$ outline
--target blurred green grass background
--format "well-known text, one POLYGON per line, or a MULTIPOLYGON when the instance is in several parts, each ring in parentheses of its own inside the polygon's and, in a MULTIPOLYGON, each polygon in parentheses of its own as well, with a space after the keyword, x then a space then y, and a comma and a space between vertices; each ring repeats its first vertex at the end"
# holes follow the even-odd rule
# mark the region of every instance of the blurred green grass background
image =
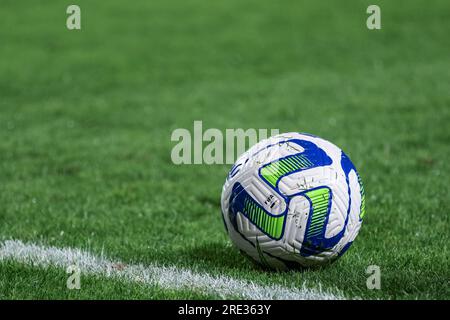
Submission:
MULTIPOLYGON (((77 1, 82 13, 82 31, 66 30, 66 9, 70 1, 21 1, 3 0, 0 6, 0 236, 60 246, 82 247, 98 253, 103 250, 125 262, 166 263, 268 283, 284 283, 341 289, 348 297, 387 298, 449 298, 449 195, 450 46, 449 1, 377 1, 382 13, 382 30, 370 31, 366 27, 368 1, 347 1, 343 4, 330 1, 136 1, 126 4, 121 1, 77 1), (220 191, 230 165, 174 166, 170 159, 172 131, 177 128, 192 128, 193 120, 202 120, 205 128, 278 128, 281 132, 298 131, 314 133, 337 144, 349 154, 364 179, 367 197, 366 221, 351 250, 335 264, 323 270, 277 274, 260 271, 230 246, 220 218, 220 191), (372 263, 382 267, 382 291, 367 291, 365 268, 372 263)), ((50 298, 56 295, 66 298, 165 298, 196 297, 195 293, 135 289, 132 294, 116 290, 118 284, 91 280, 89 290, 79 294, 57 289, 58 270, 42 271, 1 263, 0 296, 4 298, 50 298), (9 286, 18 279, 15 270, 22 270, 23 278, 40 284, 32 294, 28 285, 9 286)))

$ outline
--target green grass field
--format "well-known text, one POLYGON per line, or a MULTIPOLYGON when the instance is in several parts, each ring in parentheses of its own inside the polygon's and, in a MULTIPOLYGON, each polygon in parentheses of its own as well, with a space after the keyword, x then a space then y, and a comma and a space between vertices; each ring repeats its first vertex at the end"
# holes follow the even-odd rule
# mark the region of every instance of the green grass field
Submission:
MULTIPOLYGON (((173 265, 216 275, 221 274, 258 283, 314 287, 340 291, 347 297, 394 299, 450 299, 450 204, 449 199, 450 157, 450 5, 448 1, 376 1, 382 11, 382 30, 366 29, 366 9, 371 1, 216 1, 96 1, 76 0, 82 11, 82 31, 69 31, 66 27, 66 8, 72 2, 2 0, 0 13, 0 240, 14 239, 51 246, 79 248, 129 263, 173 265), (351 157, 365 183, 367 211, 361 232, 349 252, 327 268, 298 272, 277 273, 260 270, 231 246, 220 215, 220 192, 230 165, 174 165, 171 161, 171 132, 178 127, 192 130, 193 120, 201 120, 206 128, 278 128, 282 132, 296 131, 309 132, 336 143, 351 157), (381 290, 366 289, 366 267, 373 264, 381 267, 381 290)), ((46 269, 11 261, 0 262, 0 299, 136 299, 218 298, 195 290, 169 290, 156 286, 143 286, 98 276, 82 276, 81 290, 66 290, 66 270, 51 267, 46 269)))

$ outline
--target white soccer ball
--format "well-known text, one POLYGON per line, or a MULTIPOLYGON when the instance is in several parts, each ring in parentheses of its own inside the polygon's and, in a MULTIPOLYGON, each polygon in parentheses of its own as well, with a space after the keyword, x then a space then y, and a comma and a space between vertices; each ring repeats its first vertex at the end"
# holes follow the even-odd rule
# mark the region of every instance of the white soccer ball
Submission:
POLYGON ((264 266, 276 269, 286 269, 322 265, 334 260, 343 254, 350 246, 359 232, 365 211, 364 189, 360 178, 353 164, 341 149, 328 141, 308 134, 286 133, 262 141, 253 146, 239 158, 230 171, 224 184, 221 199, 222 214, 227 231, 233 243, 245 254, 264 266))

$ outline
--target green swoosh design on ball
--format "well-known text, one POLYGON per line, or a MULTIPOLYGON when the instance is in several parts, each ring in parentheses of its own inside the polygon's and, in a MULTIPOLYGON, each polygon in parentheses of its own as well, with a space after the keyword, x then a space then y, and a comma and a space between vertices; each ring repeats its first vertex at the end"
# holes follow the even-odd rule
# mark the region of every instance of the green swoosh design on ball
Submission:
POLYGON ((259 206, 256 202, 251 196, 247 195, 244 201, 244 214, 248 219, 265 233, 271 237, 277 239, 281 238, 283 229, 284 222, 286 215, 274 216, 272 215, 263 208, 259 206))
MULTIPOLYGON (((281 238, 283 233, 283 228, 286 217, 286 214, 276 216, 271 214, 255 201, 248 193, 244 200, 243 214, 254 224, 266 234, 275 239, 281 238)), ((314 167, 314 163, 302 154, 296 154, 275 161, 266 165, 260 169, 260 175, 267 183, 276 188, 280 179, 285 176, 297 171, 314 167)))
POLYGON ((268 183, 273 187, 276 188, 279 181, 282 177, 289 174, 300 170, 310 168, 315 166, 308 158, 301 154, 297 154, 290 156, 286 157, 273 162, 266 165, 260 169, 260 173, 264 180, 268 183))

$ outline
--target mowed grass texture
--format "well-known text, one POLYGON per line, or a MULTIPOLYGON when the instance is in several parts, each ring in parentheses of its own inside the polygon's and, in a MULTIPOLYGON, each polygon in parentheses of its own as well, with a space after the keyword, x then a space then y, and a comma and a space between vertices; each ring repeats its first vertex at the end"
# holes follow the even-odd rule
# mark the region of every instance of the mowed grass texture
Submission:
MULTIPOLYGON (((403 299, 448 299, 450 295, 449 240, 450 70, 450 6, 448 1, 376 1, 382 12, 382 30, 370 31, 366 27, 368 1, 280 1, 137 1, 127 4, 121 1, 76 1, 82 12, 82 31, 68 31, 65 26, 67 2, 51 1, 26 2, 3 0, 0 7, 0 239, 15 239, 59 247, 79 248, 129 263, 174 265, 212 274, 222 274, 259 283, 315 287, 342 291, 347 297, 403 299), (280 132, 307 131, 336 143, 351 157, 362 177, 366 192, 366 215, 361 232, 349 252, 327 268, 299 272, 277 273, 259 269, 230 245, 220 214, 220 192, 230 165, 173 165, 170 156, 174 144, 169 138, 175 128, 192 128, 194 120, 202 120, 204 128, 279 128, 280 132), (381 268, 381 290, 366 289, 366 267, 375 264, 381 268)), ((10 262, 0 263, 0 298, 103 298, 215 298, 198 292, 169 291, 90 276, 81 276, 81 291, 66 290, 66 270, 42 269, 10 262)))

